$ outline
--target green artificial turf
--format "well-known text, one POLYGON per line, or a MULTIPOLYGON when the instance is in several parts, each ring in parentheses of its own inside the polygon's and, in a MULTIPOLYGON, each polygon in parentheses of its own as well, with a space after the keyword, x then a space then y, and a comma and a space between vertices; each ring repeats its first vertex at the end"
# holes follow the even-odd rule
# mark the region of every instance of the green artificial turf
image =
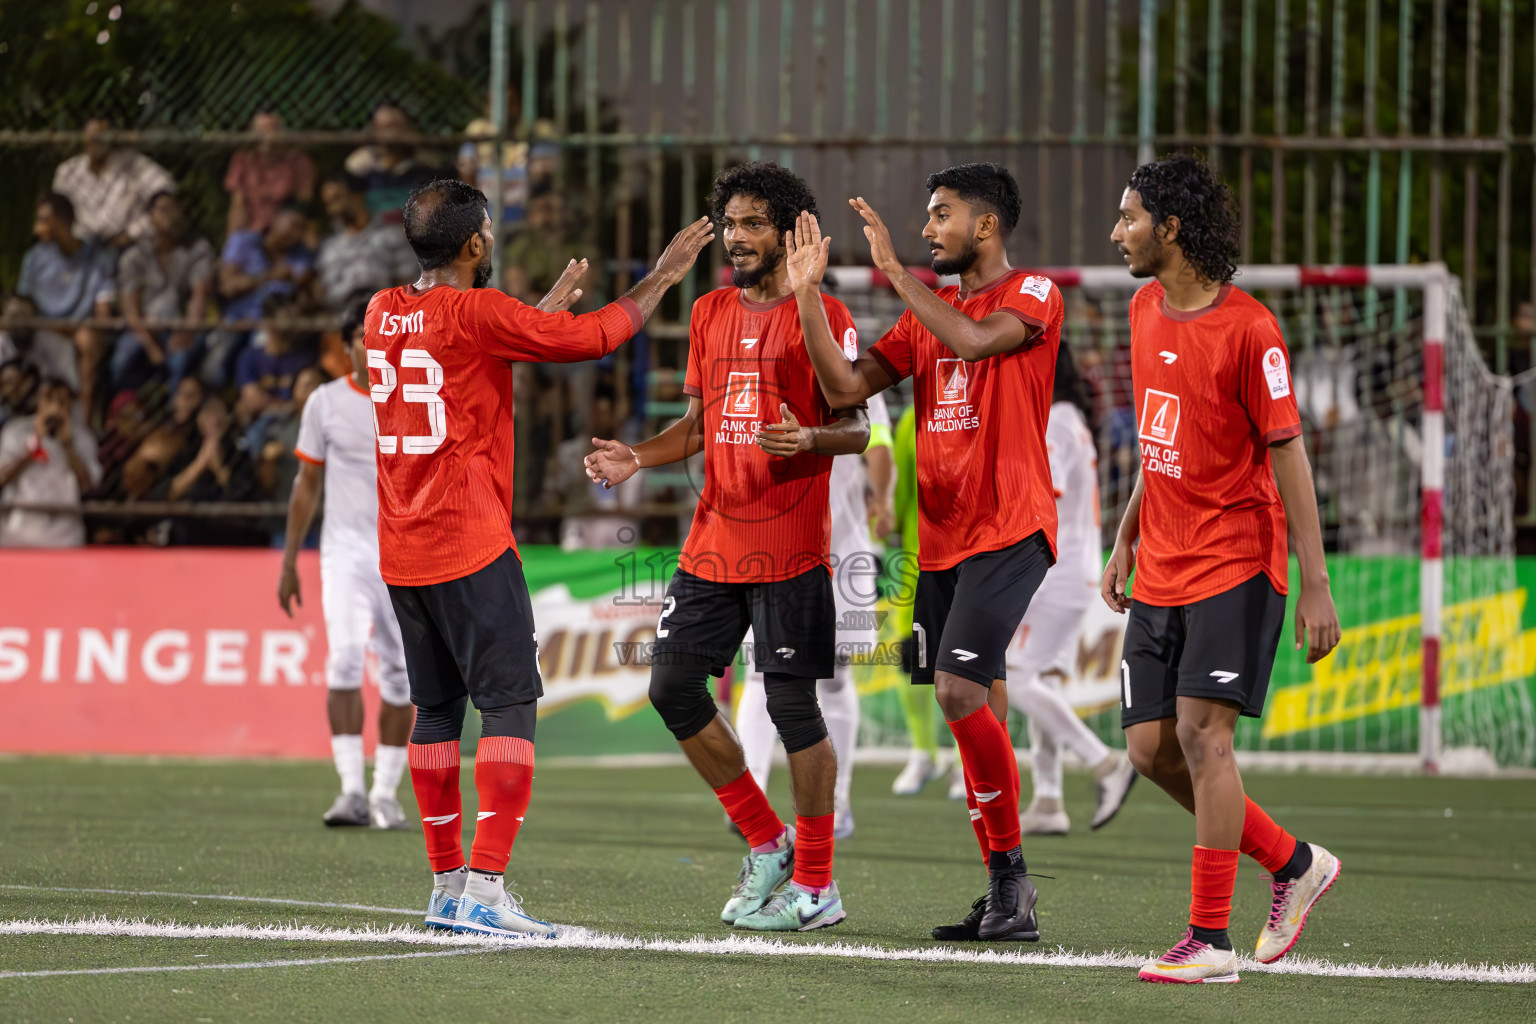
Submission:
MULTIPOLYGON (((1154 986, 1136 982, 1134 969, 895 962, 858 959, 558 949, 516 948, 442 957, 147 974, 0 978, 0 1021, 177 1020, 614 1020, 759 1021, 792 1016, 853 1021, 1241 1020, 1276 1021, 1528 1020, 1536 1018, 1536 985, 1267 975, 1250 969, 1237 986, 1154 986)), ((244 895, 403 908, 423 906, 430 884, 419 834, 325 829, 318 822, 335 786, 329 765, 306 763, 222 763, 18 759, 0 761, 0 885, 244 895)), ((1320 904, 1294 954, 1342 963, 1532 963, 1536 956, 1536 781, 1251 774, 1248 792, 1297 835, 1326 845, 1344 860, 1342 879, 1320 904)), ((604 769, 547 764, 539 767, 534 800, 509 870, 531 913, 549 920, 642 939, 727 936, 717 917, 744 853, 707 788, 684 768, 604 769)), ((1090 834, 1091 783, 1068 776, 1072 836, 1027 840, 1025 851, 1040 890, 1040 946, 1087 952, 1159 953, 1183 933, 1193 821, 1144 781, 1109 828, 1090 834)), ((850 917, 836 929, 784 939, 795 944, 867 943, 889 948, 933 948, 928 928, 962 916, 986 882, 963 806, 946 801, 938 784, 916 799, 889 795, 894 769, 869 767, 855 775, 856 835, 839 846, 835 873, 850 917)), ((374 942, 0 934, 0 972, 241 963, 436 952, 434 948, 374 942)), ((0 888, 0 921, 109 917, 192 924, 410 925, 407 915, 333 908, 0 888)), ((1267 913, 1268 889, 1256 864, 1244 861, 1234 903, 1233 934, 1240 947, 1252 943, 1267 913)), ((787 779, 779 769, 769 792, 787 813, 787 779)), ((466 809, 475 806, 466 770, 466 809)))

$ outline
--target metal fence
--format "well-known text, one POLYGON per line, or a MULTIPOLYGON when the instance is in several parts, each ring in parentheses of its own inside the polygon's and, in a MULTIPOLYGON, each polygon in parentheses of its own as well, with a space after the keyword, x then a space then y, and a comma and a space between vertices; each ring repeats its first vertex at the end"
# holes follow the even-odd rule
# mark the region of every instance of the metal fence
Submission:
MULTIPOLYGON (((350 3, 331 15, 289 0, 92 3, 57 0, 5 11, 0 27, 0 168, 12 186, 0 210, 0 280, 9 286, 26 242, 32 201, 58 160, 77 148, 84 119, 104 112, 177 177, 198 229, 217 240, 226 225, 221 173, 257 109, 277 109, 323 171, 364 141, 370 108, 386 97, 405 107, 447 167, 467 140, 494 169, 521 164, 524 184, 494 172, 487 179, 499 205, 522 201, 507 192, 544 175, 566 202, 570 243, 603 258, 597 292, 615 294, 659 252, 674 226, 701 213, 701 199, 716 169, 743 158, 774 158, 804 174, 817 190, 838 263, 868 258, 845 196, 866 195, 881 209, 910 262, 922 262, 923 177, 936 168, 968 159, 995 159, 1012 167, 1028 200, 1011 256, 1018 265, 1090 264, 1114 259, 1107 240, 1123 180, 1138 161, 1175 148, 1197 147, 1218 165, 1239 194, 1244 262, 1369 263, 1444 260, 1461 279, 1466 304, 1500 373, 1528 369, 1536 310, 1536 2, 1521 0, 872 0, 494 0, 457 24, 435 24, 431 7, 415 3, 411 33, 350 3)), ((684 310, 717 277, 718 248, 653 325, 649 366, 617 368, 643 393, 681 364, 684 310)))

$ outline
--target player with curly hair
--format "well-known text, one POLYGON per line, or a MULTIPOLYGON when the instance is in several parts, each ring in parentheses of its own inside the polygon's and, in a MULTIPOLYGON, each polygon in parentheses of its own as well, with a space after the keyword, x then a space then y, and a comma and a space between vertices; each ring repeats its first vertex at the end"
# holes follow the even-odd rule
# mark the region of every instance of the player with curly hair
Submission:
POLYGON ((1339 876, 1340 860, 1319 845, 1296 840, 1246 796, 1232 749, 1238 717, 1261 715, 1284 620, 1288 579, 1287 525, 1296 548, 1301 580, 1295 615, 1295 642, 1312 664, 1337 645, 1341 632, 1329 588, 1312 477, 1291 382, 1287 347, 1272 313, 1232 283, 1238 226, 1232 195, 1210 166, 1193 156, 1176 156, 1140 167, 1131 175, 1111 238, 1135 277, 1155 279, 1138 291, 1130 307, 1132 373, 1142 468, 1101 582, 1103 600, 1117 613, 1129 612, 1122 662, 1122 721, 1132 764, 1195 816, 1189 928, 1183 939, 1139 971, 1143 981, 1191 983, 1238 981, 1237 962, 1227 930, 1240 852, 1254 856, 1272 875, 1272 909, 1256 945, 1256 959, 1273 963, 1293 948, 1312 906, 1339 876), (1126 588, 1134 564, 1134 600, 1126 588))
MULTIPOLYGON (((657 436, 635 445, 595 438, 596 452, 585 459, 589 477, 611 488, 641 468, 669 464, 704 451, 705 485, 659 617, 649 693, 654 707, 750 846, 736 886, 720 914, 724 924, 755 931, 807 931, 836 924, 847 916, 832 874, 837 760, 818 699, 817 681, 834 679, 837 617, 830 563, 829 490, 833 456, 864 452, 870 424, 856 402, 836 411, 823 399, 802 339, 808 314, 797 305, 784 240, 798 217, 815 217, 816 200, 802 179, 778 165, 756 162, 726 169, 717 178, 708 203, 732 266, 732 285, 700 297, 691 310, 685 391, 690 397, 687 414, 657 436), (749 628, 755 637, 753 663, 763 676, 767 710, 787 752, 796 814, 794 827, 785 826, 748 770, 740 739, 714 702, 707 683, 733 663, 749 628)), ((814 315, 833 324, 844 346, 857 353, 857 331, 845 305, 818 291, 814 315)))

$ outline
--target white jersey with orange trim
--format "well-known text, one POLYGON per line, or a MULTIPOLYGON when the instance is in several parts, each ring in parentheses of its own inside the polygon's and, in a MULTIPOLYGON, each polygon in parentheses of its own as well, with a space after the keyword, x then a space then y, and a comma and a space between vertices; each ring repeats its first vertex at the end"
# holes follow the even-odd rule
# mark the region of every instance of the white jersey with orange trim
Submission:
POLYGON ((324 513, 321 537, 322 562, 334 557, 366 558, 375 573, 378 569, 378 526, 377 451, 373 423, 373 405, 367 392, 358 388, 351 375, 331 381, 315 390, 304 406, 295 453, 301 460, 324 467, 324 513))

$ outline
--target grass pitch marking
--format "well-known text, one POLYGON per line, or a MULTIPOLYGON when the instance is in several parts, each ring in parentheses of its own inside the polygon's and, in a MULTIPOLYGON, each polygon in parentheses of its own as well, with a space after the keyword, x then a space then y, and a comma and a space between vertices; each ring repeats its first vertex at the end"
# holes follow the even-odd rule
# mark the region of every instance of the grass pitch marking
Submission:
POLYGON ((293 899, 214 894, 204 894, 99 888, 46 887, 10 884, 2 884, 0 889, 21 891, 142 896, 255 903, 352 910, 403 915, 418 917, 423 915, 422 909, 392 908, 353 903, 310 901, 293 899))
POLYGON ((458 956, 489 952, 481 949, 467 949, 359 956, 189 965, 169 965, 81 969, 0 972, 0 979, 93 975, 139 974, 208 970, 232 970, 359 963, 371 961, 388 961, 458 956))
MULTIPOLYGON (((721 939, 646 940, 596 933, 580 927, 563 927, 553 939, 506 939, 489 936, 437 934, 403 927, 329 928, 307 926, 191 925, 98 917, 63 921, 31 920, 0 921, 0 935, 82 935, 123 937, 389 943, 437 947, 437 952, 248 963, 60 970, 56 971, 0 972, 0 979, 47 976, 295 966, 505 950, 558 949, 670 953, 700 955, 810 956, 860 960, 1088 968, 1128 968, 1140 966, 1147 957, 1124 951, 1091 954, 1062 949, 1022 951, 972 950, 947 947, 893 948, 857 943, 800 943, 756 936, 731 935, 721 939)), ((1536 964, 1448 964, 1435 961, 1403 966, 1333 962, 1325 959, 1292 957, 1266 966, 1244 958, 1239 969, 1264 973, 1333 977, 1536 984, 1536 964)))

